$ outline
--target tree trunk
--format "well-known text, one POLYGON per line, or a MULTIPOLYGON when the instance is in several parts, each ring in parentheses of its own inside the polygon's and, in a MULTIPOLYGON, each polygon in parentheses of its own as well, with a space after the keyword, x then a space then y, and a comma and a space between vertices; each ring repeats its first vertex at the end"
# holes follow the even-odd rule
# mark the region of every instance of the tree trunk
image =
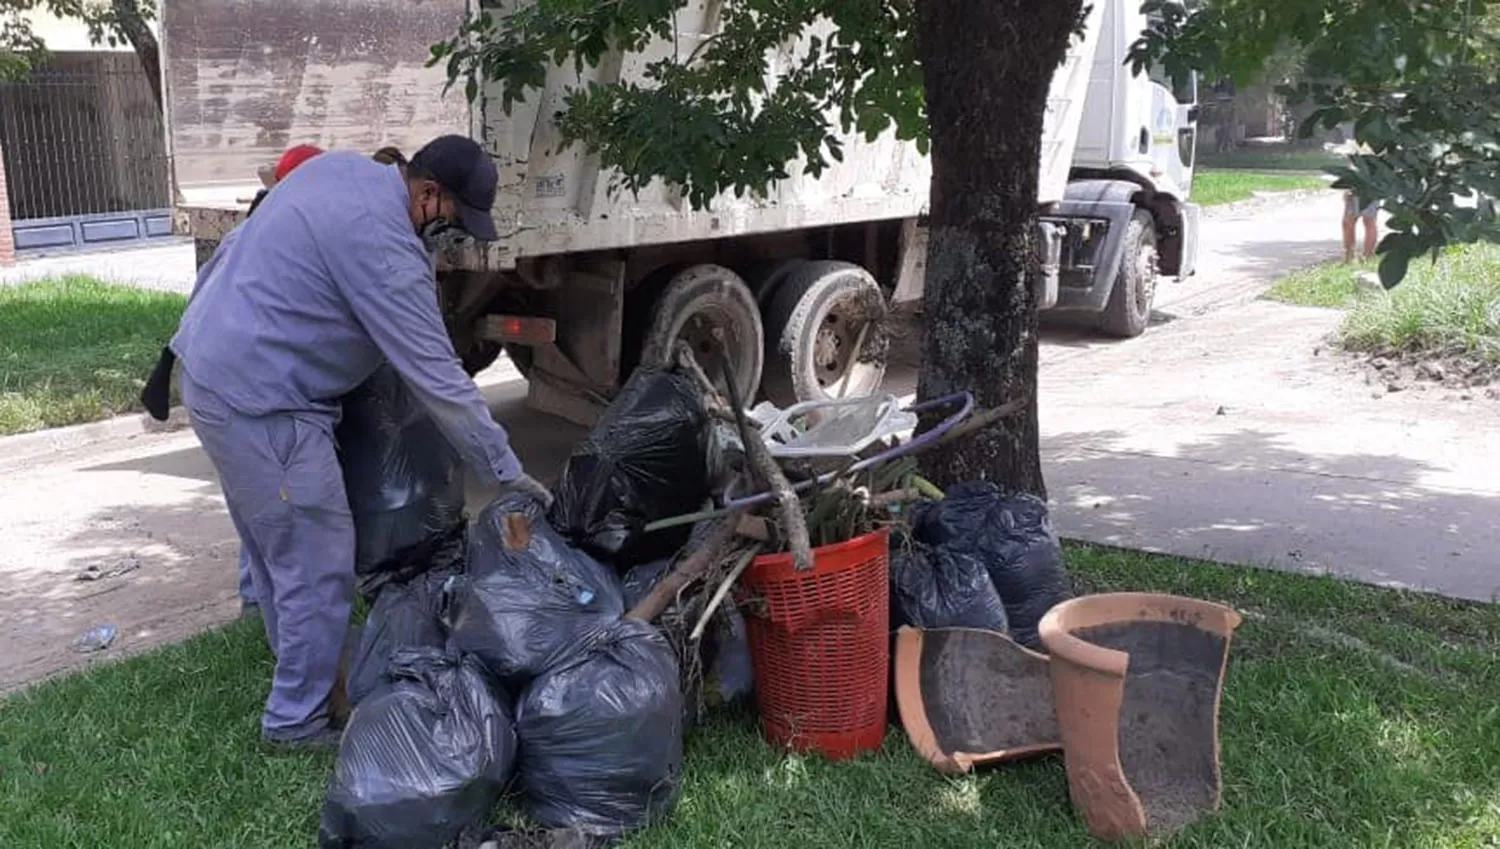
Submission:
POLYGON ((981 406, 992 407, 1023 394, 1030 399, 1024 411, 951 447, 940 449, 924 458, 925 470, 943 484, 982 478, 1046 497, 1039 456, 1037 408, 1038 324, 1033 278, 1038 266, 1035 242, 1040 150, 1048 90, 1080 14, 1082 0, 917 0, 927 110, 931 127, 933 172, 930 202, 930 239, 924 296, 926 321, 918 396, 929 399, 962 390, 972 391, 981 406))
POLYGON ((130 43, 136 54, 149 83, 152 93, 159 110, 164 108, 163 85, 160 61, 159 43, 140 10, 140 0, 112 0, 111 7, 115 26, 119 32, 130 43))

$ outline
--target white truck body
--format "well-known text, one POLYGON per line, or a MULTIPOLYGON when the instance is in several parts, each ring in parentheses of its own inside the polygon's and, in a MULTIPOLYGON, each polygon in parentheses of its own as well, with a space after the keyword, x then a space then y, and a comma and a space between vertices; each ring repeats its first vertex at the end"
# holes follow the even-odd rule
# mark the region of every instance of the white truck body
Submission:
POLYGON ((466 0, 163 0, 160 12, 167 141, 178 211, 178 227, 211 246, 241 219, 260 184, 256 171, 274 162, 287 147, 303 143, 371 151, 390 144, 410 151, 438 133, 468 133, 471 109, 460 97, 438 98, 445 79, 442 69, 425 67, 429 45, 452 34, 466 17, 466 0))
MULTIPOLYGON (((703 350, 719 346, 742 378, 741 395, 762 394, 780 403, 873 391, 883 374, 883 318, 888 304, 920 299, 924 283, 930 163, 912 142, 845 134, 842 159, 813 179, 796 162, 764 198, 721 196, 706 210, 694 210, 675 187, 656 182, 636 194, 617 189, 614 176, 580 147, 564 145, 553 119, 570 87, 642 79, 645 66, 661 57, 687 57, 718 29, 723 0, 692 0, 677 12, 675 34, 633 54, 614 53, 581 74, 571 63, 551 70, 543 87, 504 115, 497 84, 483 82, 472 108, 456 88, 445 97, 442 69, 425 67, 429 45, 457 32, 467 0, 165 0, 163 33, 172 157, 186 225, 198 242, 200 264, 244 214, 259 170, 292 143, 366 150, 394 144, 411 154, 426 138, 465 129, 494 156, 501 178, 493 215, 502 238, 491 246, 453 245, 440 256, 440 293, 456 349, 472 372, 506 351, 529 378, 534 406, 587 423, 637 365, 663 360, 683 340, 703 350)), ((1148 23, 1134 0, 1098 0, 1051 83, 1040 155, 1037 303, 1042 310, 1085 317, 1113 336, 1144 333, 1158 272, 1182 277, 1194 270, 1198 210, 1188 199, 1196 138, 1195 87, 1130 72, 1125 54, 1148 23)), ((765 57, 770 81, 815 32, 765 57)), ((483 8, 500 15, 529 0, 483 0, 483 8)))
MULTIPOLYGON (((521 258, 628 248, 892 219, 913 218, 926 213, 932 167, 913 143, 899 141, 891 131, 870 143, 857 133, 840 134, 846 154, 816 178, 804 174, 800 161, 787 168, 792 177, 775 185, 765 198, 719 196, 706 211, 694 211, 676 188, 658 181, 637 195, 618 190, 593 157, 578 146, 565 146, 551 116, 561 109, 568 90, 590 84, 645 83, 644 69, 663 58, 688 56, 717 29, 720 2, 692 2, 676 14, 676 41, 660 40, 641 53, 610 56, 580 76, 571 65, 553 68, 540 95, 531 94, 508 115, 498 108, 476 109, 474 134, 494 155, 502 177, 494 214, 503 239, 493 247, 488 268, 513 268, 521 258)), ((1043 205, 1063 200, 1084 113, 1104 4, 1095 3, 1084 38, 1073 43, 1051 86, 1041 157, 1040 201, 1043 205)), ((793 45, 787 51, 768 56, 767 73, 770 78, 791 61, 793 45)), ((486 101, 500 102, 498 87, 481 89, 486 101)), ((804 35, 827 37, 830 25, 804 35)))

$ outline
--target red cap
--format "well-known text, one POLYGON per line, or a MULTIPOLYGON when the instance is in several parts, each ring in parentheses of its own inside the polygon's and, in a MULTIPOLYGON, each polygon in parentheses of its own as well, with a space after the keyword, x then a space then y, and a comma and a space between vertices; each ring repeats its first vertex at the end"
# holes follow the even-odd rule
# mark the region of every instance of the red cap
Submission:
POLYGON ((286 150, 278 161, 274 172, 276 181, 280 182, 299 165, 323 152, 319 147, 311 145, 297 145, 286 150))

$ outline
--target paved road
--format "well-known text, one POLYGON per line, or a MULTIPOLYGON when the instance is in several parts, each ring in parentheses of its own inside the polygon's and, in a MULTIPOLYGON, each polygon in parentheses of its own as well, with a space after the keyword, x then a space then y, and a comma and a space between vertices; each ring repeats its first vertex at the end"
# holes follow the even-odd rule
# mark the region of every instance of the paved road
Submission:
POLYGON ((1159 326, 1128 344, 1051 345, 1044 353, 1040 395, 1044 461, 1060 530, 1071 537, 1231 562, 1330 571, 1377 583, 1430 589, 1468 599, 1495 600, 1500 587, 1500 405, 1478 392, 1471 401, 1444 389, 1392 393, 1368 384, 1325 342, 1340 320, 1333 311, 1292 307, 1254 299, 1281 268, 1337 257, 1338 198, 1332 194, 1212 221, 1206 228, 1209 242, 1199 278, 1162 291, 1159 326))
MULTIPOLYGON (((1322 346, 1338 316, 1254 300, 1281 270, 1337 255, 1338 198, 1326 196, 1215 215, 1205 226, 1205 252, 1199 277, 1161 291, 1158 325, 1140 339, 1119 343, 1075 335, 1049 335, 1044 346, 1040 396, 1045 463, 1059 529, 1069 537, 1232 562, 1336 571, 1367 581, 1429 588, 1468 598, 1489 599, 1500 580, 1500 411, 1494 401, 1456 402, 1439 392, 1377 393, 1350 374, 1322 346)), ((190 433, 152 434, 126 423, 0 442, 0 692, 91 661, 67 648, 74 636, 104 621, 120 626, 120 642, 106 657, 143 650, 227 620, 236 612, 234 569, 236 545, 209 465, 190 433), (72 579, 85 566, 132 570, 120 577, 85 583, 72 579)), ((545 477, 557 470, 578 430, 524 409, 524 385, 503 365, 484 377, 496 416, 510 426, 529 468, 545 477)))

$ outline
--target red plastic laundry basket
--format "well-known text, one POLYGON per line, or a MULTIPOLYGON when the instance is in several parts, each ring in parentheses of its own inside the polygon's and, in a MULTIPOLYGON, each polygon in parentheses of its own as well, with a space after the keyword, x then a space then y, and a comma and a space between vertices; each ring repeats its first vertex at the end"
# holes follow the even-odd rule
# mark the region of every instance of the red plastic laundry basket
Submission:
POLYGON ((765 736, 773 743, 799 751, 815 751, 837 761, 881 747, 888 719, 889 667, 889 532, 883 529, 850 541, 814 550, 814 568, 798 573, 790 553, 757 557, 741 584, 755 678, 756 696, 765 736))

